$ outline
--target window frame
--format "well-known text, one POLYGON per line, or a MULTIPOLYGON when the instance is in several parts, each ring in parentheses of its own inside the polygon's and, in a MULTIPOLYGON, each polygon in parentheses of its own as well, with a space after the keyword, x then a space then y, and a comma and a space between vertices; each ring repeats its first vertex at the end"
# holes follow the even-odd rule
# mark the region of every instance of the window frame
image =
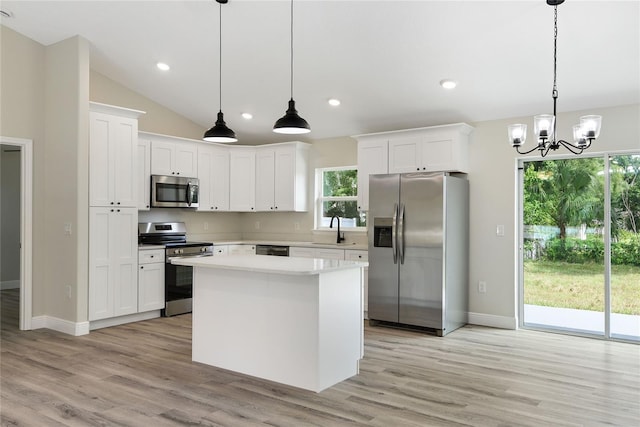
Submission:
MULTIPOLYGON (((358 195, 352 196, 323 196, 323 180, 325 172, 334 172, 355 170, 358 177, 358 169, 357 165, 353 165, 349 166, 325 167, 315 168, 315 192, 314 215, 314 231, 329 231, 333 232, 336 230, 322 225, 323 203, 329 201, 355 202, 357 206, 358 195)), ((340 224, 341 231, 360 232, 366 232, 368 227, 354 227, 344 226, 340 224)))

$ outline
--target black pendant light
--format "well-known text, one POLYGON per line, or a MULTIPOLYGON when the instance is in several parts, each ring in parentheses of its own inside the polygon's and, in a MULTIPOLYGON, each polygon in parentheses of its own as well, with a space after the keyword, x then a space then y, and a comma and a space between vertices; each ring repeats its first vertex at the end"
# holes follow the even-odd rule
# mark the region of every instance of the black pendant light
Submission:
POLYGON ((277 120, 273 128, 273 132, 284 134, 301 134, 310 132, 310 127, 307 121, 298 115, 293 97, 293 0, 291 0, 291 19, 290 17, 291 27, 290 41, 291 45, 290 52, 291 73, 290 78, 290 89, 291 97, 288 103, 288 108, 284 116, 277 120))
POLYGON ((222 23, 221 12, 222 4, 226 4, 229 0, 216 0, 219 4, 219 28, 220 32, 219 43, 219 111, 217 114, 217 119, 214 126, 204 133, 203 140, 209 142, 227 143, 236 142, 237 139, 234 131, 226 126, 221 108, 222 90, 222 23))

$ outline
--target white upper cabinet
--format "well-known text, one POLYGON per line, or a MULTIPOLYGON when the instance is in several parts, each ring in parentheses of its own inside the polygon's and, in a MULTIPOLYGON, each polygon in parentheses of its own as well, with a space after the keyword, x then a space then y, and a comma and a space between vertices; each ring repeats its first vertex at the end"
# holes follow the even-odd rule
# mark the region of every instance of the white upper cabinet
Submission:
MULTIPOLYGON (((307 211, 307 197, 308 169, 310 144, 299 142, 278 143, 260 146, 243 146, 206 143, 194 140, 144 132, 139 132, 139 141, 150 141, 150 172, 143 171, 144 159, 139 158, 136 172, 137 180, 136 186, 145 194, 145 198, 139 196, 137 204, 140 210, 148 209, 149 204, 148 195, 151 175, 169 175, 199 178, 199 211, 216 212, 224 211, 241 212, 270 211, 307 211)), ((139 156, 145 156, 144 143, 139 143, 139 156)))
POLYGON ((358 141, 358 202, 359 210, 368 211, 369 187, 368 177, 372 174, 397 173, 405 173, 421 171, 468 172, 468 150, 469 136, 474 128, 464 123, 455 124, 354 136, 358 141))
POLYGON ((400 173, 424 171, 468 172, 468 141, 472 127, 465 124, 456 124, 396 132, 396 135, 389 135, 389 173, 400 173))
POLYGON ((230 169, 229 200, 230 210, 238 212, 252 212, 256 211, 255 204, 255 191, 256 163, 255 148, 234 147, 230 152, 230 169))
POLYGON ((145 113, 139 111, 91 102, 90 107, 89 177, 89 192, 90 206, 109 206, 136 207, 138 202, 137 195, 137 171, 138 167, 137 152, 138 126, 137 116, 145 113))
POLYGON ((151 163, 150 159, 151 153, 151 142, 148 140, 138 139, 137 150, 137 171, 136 169, 137 185, 138 210, 150 210, 150 167, 151 163))
POLYGON ((200 189, 199 198, 199 206, 196 210, 203 211, 229 211, 229 190, 230 168, 230 151, 228 147, 211 145, 200 145, 198 148, 198 174, 200 189))
POLYGON ((152 142, 151 147, 151 175, 171 175, 188 177, 193 178, 197 178, 197 170, 198 144, 189 140, 177 138, 155 135, 150 137, 152 142))
POLYGON ((256 210, 261 211, 307 211, 307 182, 309 145, 301 142, 289 142, 291 143, 273 144, 256 148, 256 210))
POLYGON ((275 199, 275 150, 267 147, 258 147, 256 151, 256 209, 259 211, 274 211, 275 199))
POLYGON ((364 140, 358 142, 358 210, 364 211, 368 211, 369 193, 369 175, 378 174, 384 174, 388 173, 388 143, 386 139, 381 140, 364 140))

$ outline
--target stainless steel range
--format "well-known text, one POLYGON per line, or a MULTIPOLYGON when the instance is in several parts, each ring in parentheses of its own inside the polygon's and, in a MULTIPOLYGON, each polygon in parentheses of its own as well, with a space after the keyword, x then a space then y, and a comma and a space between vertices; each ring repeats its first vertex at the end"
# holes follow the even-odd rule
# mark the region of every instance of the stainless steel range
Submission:
POLYGON ((184 257, 196 257, 213 256, 213 243, 188 242, 186 238, 186 225, 182 222, 154 222, 152 223, 139 223, 138 229, 139 233, 139 244, 163 245, 165 249, 165 309, 161 311, 163 316, 170 316, 192 312, 192 298, 193 276, 192 267, 175 265, 171 264, 172 259, 184 257))

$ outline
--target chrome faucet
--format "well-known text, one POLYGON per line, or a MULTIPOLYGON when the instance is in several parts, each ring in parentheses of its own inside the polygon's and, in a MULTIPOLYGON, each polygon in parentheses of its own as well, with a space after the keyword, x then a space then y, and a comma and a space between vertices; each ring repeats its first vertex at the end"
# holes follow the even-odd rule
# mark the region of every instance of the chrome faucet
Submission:
POLYGON ((333 228, 333 220, 337 218, 337 236, 336 243, 339 244, 343 241, 345 240, 344 233, 341 236, 340 229, 340 219, 337 215, 333 215, 331 218, 330 224, 329 228, 333 228))

